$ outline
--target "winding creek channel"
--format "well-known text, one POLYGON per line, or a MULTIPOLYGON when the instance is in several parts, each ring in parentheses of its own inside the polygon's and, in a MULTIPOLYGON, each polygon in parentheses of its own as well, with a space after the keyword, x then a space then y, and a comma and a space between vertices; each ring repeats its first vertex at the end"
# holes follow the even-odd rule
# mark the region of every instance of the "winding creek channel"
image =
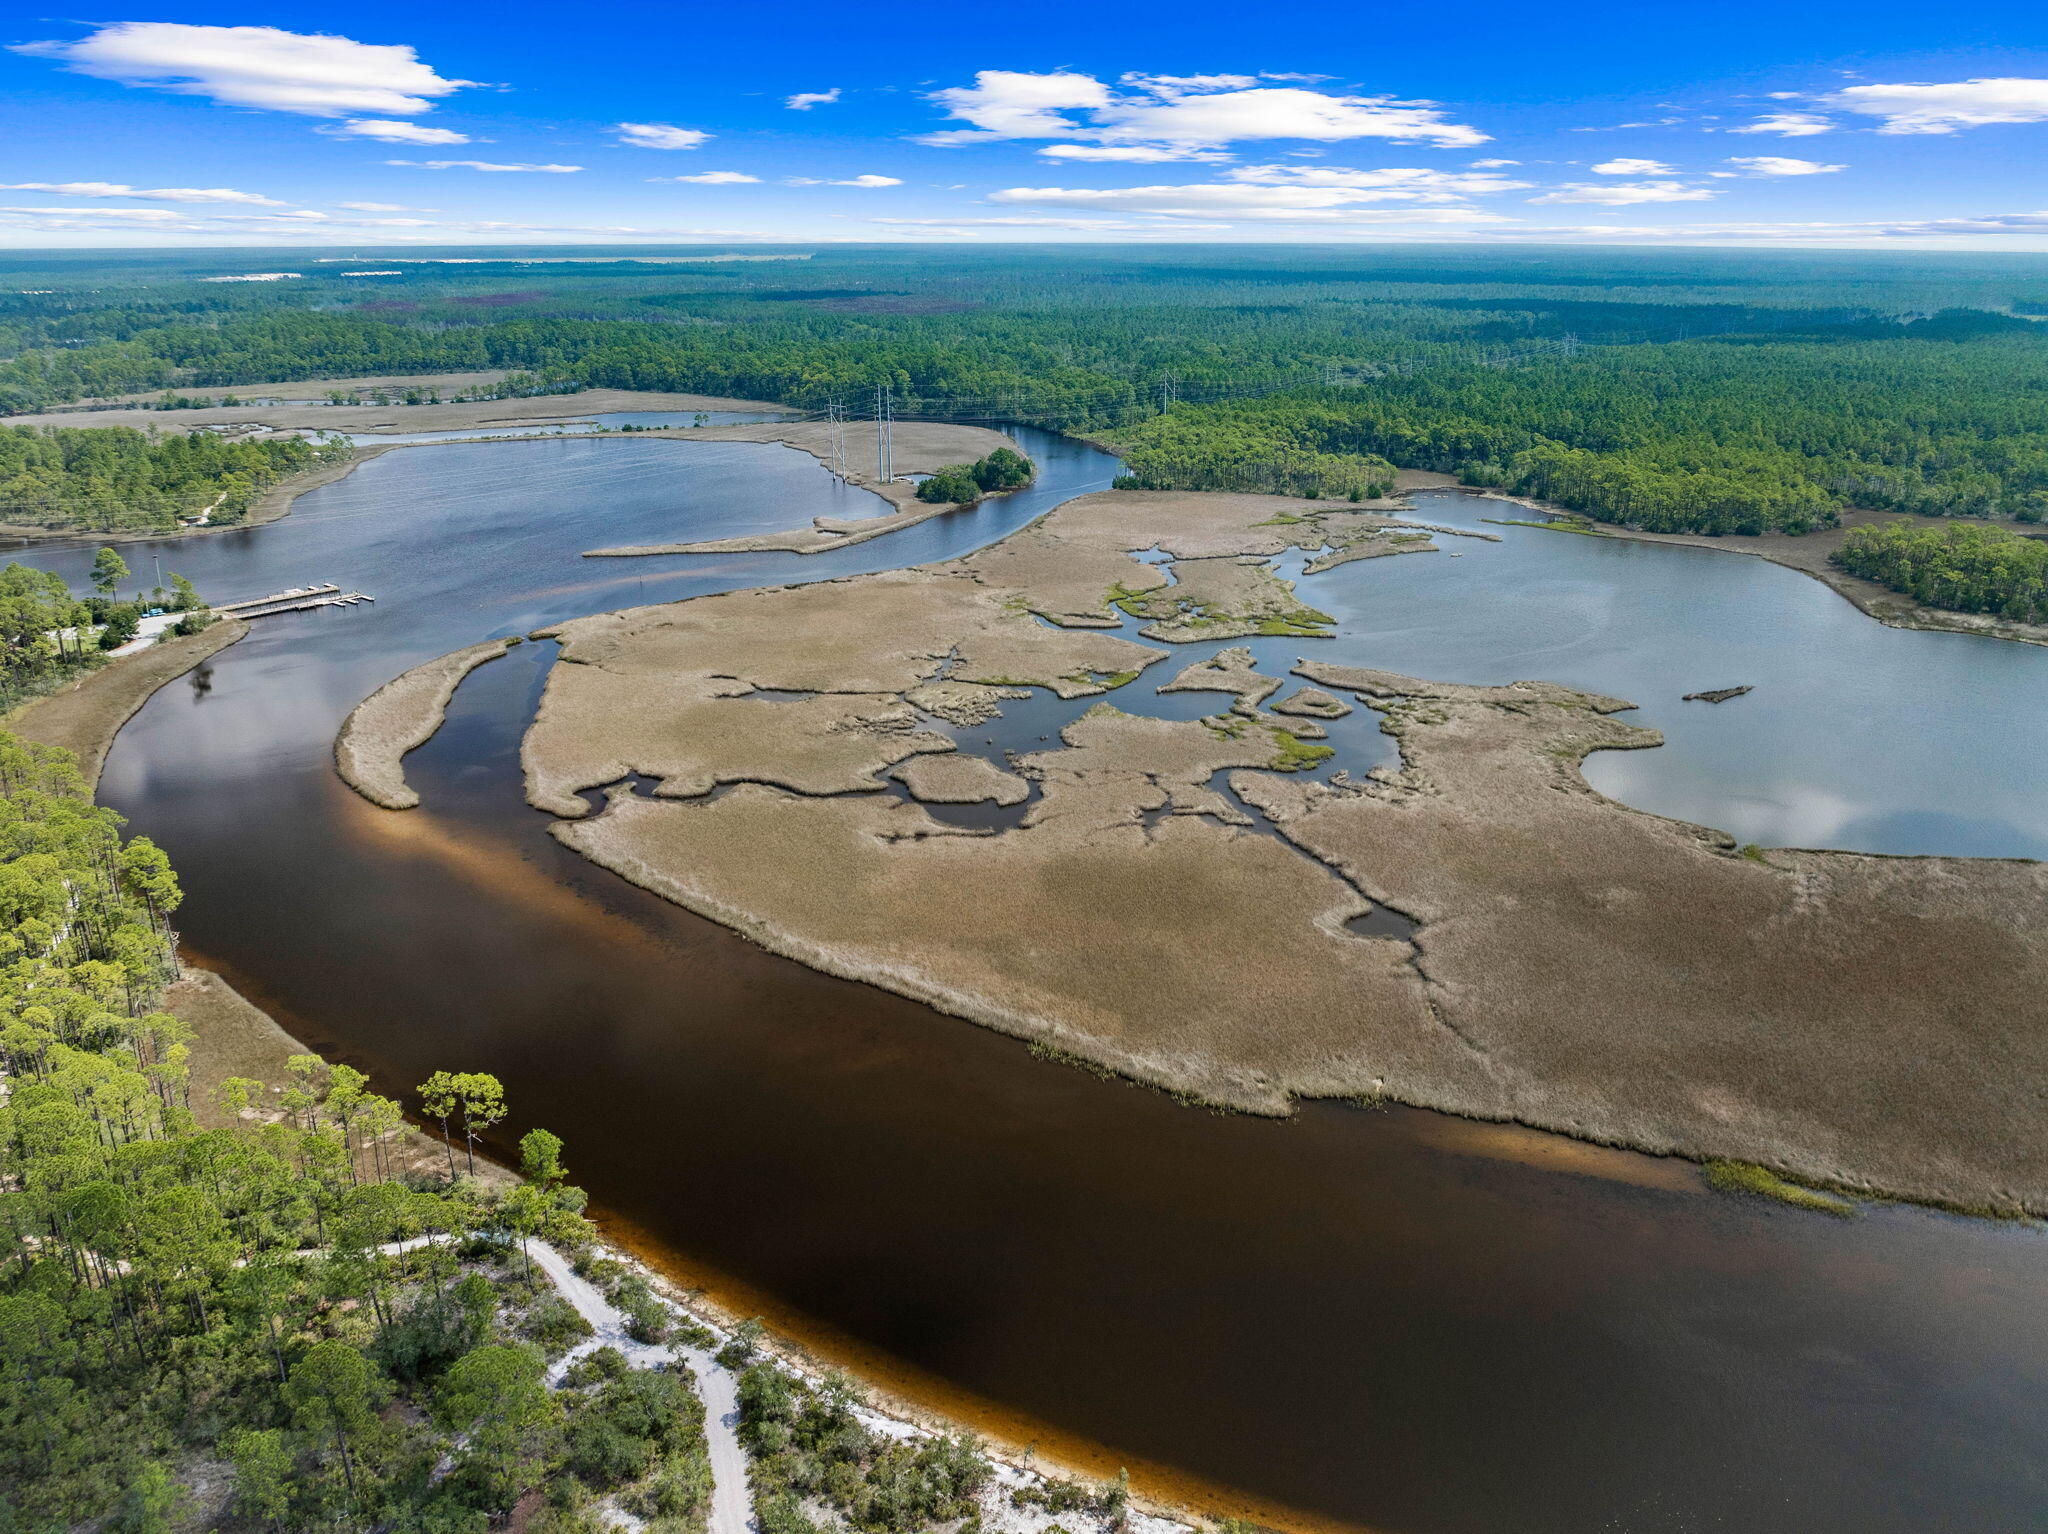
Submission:
MULTIPOLYGON (((555 843, 521 797, 516 751, 555 647, 524 644, 463 683, 442 733, 407 761, 422 810, 380 812, 343 787, 330 765, 335 729, 358 700, 398 672, 461 645, 619 606, 922 563, 980 547, 1115 474, 1115 460, 1071 441, 1019 428, 1042 473, 1029 490, 834 554, 581 559, 593 547, 760 533, 883 508, 783 446, 615 437, 448 443, 375 457, 269 526, 122 549, 139 576, 160 559, 220 601, 331 579, 376 604, 276 618, 152 700, 118 738, 101 795, 169 850, 187 885, 186 944, 309 1043, 403 1091, 438 1067, 496 1072, 515 1106, 506 1141, 539 1122, 568 1139, 573 1169, 619 1233, 652 1258, 880 1381, 1018 1441, 1209 1507, 1281 1520, 1420 1531, 2023 1529, 2048 1521, 2048 1243, 2037 1229, 1877 1205, 1848 1220, 1707 1193, 1692 1166, 1408 1110, 1312 1102, 1287 1122, 1224 1116, 1034 1058, 1018 1042, 781 959, 619 880, 555 843)), ((1587 776, 1610 796, 1761 842, 1905 853, 2048 856, 2048 649, 1879 626, 1817 582, 1757 559, 1490 524, 1503 502, 1424 491, 1413 516, 1501 538, 1438 537, 1444 552, 1358 562, 1301 581, 1303 598, 1339 619, 1337 638, 1248 640, 1271 675, 1303 654, 1453 681, 1553 680, 1635 700, 1665 748, 1593 757, 1587 776), (1679 702, 1682 693, 1746 684, 1756 690, 1722 705, 1679 702)), ((1223 699, 1150 690, 1217 645, 1185 646, 1112 698, 1121 708, 1197 716, 1223 699)), ((1030 749, 1081 708, 1037 695, 962 744, 1030 749)), ((1332 728, 1333 768, 1360 772, 1392 751, 1366 709, 1332 728)), ((41 544, 13 555, 85 585, 91 546, 41 544)))

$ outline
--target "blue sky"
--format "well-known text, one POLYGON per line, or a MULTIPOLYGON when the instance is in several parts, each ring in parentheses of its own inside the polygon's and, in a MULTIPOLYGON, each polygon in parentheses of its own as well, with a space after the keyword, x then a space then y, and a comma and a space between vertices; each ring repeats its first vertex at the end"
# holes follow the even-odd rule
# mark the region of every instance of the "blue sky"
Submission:
POLYGON ((1487 241, 2048 249, 2048 7, 2029 5, 1817 4, 1314 5, 1041 3, 1025 9, 958 4, 676 6, 628 1, 606 5, 169 7, 92 21, 23 17, 0 25, 0 244, 17 247, 895 241, 1487 241))

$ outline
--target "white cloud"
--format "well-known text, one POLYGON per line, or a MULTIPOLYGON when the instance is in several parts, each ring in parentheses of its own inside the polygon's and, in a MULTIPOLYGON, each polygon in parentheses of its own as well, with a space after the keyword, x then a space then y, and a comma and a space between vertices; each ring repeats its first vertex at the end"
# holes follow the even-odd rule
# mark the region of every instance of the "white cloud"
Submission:
POLYGON ((993 193, 989 200, 996 203, 1083 207, 1156 214, 1174 218, 1193 217, 1265 221, 1302 221, 1495 222, 1499 216, 1469 208, 1413 208, 1369 210, 1356 207, 1357 203, 1417 197, 1417 191, 1397 188, 1288 184, 1230 184, 1162 185, 1100 189, 1052 188, 1010 188, 993 193))
POLYGON ((14 214, 27 214, 139 223, 185 222, 193 216, 165 209, 72 208, 58 206, 54 207, 3 207, 0 212, 14 214))
POLYGON ((1329 166, 1252 165, 1226 172, 1231 181, 1264 185, 1323 188, 1341 191, 1346 202, 1403 200, 1439 203, 1459 201, 1469 197, 1529 189, 1532 183, 1492 174, 1413 168, 1353 169, 1329 166))
POLYGON ((1847 168, 1840 164, 1827 164, 1803 159, 1777 156, 1745 156, 1730 158, 1729 163, 1741 167, 1751 175, 1769 177, 1801 176, 1837 172, 1847 168))
POLYGON ((353 119, 335 127, 323 130, 338 136, 354 136, 378 141, 422 145, 451 145, 471 142, 467 135, 456 131, 396 120, 372 119, 353 119))
POLYGON ((1587 235, 1605 239, 1658 240, 1698 243, 1746 243, 1775 242, 1868 244, 1893 240, 2018 235, 2048 236, 2048 211, 1950 219, 1836 222, 1679 224, 1644 226, 1614 226, 1526 227, 1511 232, 1516 236, 1540 239, 1587 235))
POLYGON ((1735 134, 1769 134, 1787 137, 1812 136, 1834 131, 1836 125, 1829 120, 1809 113, 1784 112, 1761 116, 1751 124, 1726 130, 1735 134))
POLYGON ((1446 148, 1484 143, 1488 136, 1463 125, 1445 123, 1441 112, 1427 103, 1398 101, 1383 97, 1334 96, 1295 87, 1267 87, 1202 95, 1122 103, 1097 114, 1104 139, 1216 146, 1244 140, 1301 139, 1326 142, 1371 137, 1402 141, 1428 140, 1446 148))
POLYGON ((1068 137, 1084 132, 1083 125, 1062 114, 1072 110, 1105 108, 1112 100, 1110 89, 1092 76, 1058 71, 1042 74, 997 70, 978 71, 973 86, 945 88, 931 93, 929 98, 946 109, 949 116, 972 123, 974 131, 950 130, 926 136, 923 143, 946 144, 1000 138, 1068 137))
POLYGON ((1588 167, 1594 173, 1604 175, 1641 175, 1668 176, 1676 173, 1674 167, 1654 159, 1628 158, 1623 157, 1609 160, 1588 167))
POLYGON ((789 177, 784 179, 784 184, 794 186, 826 185, 863 188, 879 188, 904 184, 900 179, 876 174, 864 174, 846 179, 838 179, 807 177, 789 177))
POLYGON ((1962 128, 2048 121, 2048 78, 2004 77, 1929 84, 1874 84, 1849 87, 1821 99, 1827 104, 1844 110, 1884 119, 1877 131, 1889 134, 1947 134, 1962 128))
POLYGON ((1523 163, 1517 160, 1500 158, 1487 158, 1469 162, 1473 168, 1488 169, 1515 166, 1523 163))
POLYGON ((1486 142, 1488 136, 1470 127, 1445 121, 1442 111, 1429 102, 1332 94, 1291 86, 1260 85, 1249 76, 1125 76, 1122 95, 1091 75, 1062 71, 1040 74, 986 69, 975 76, 975 85, 933 91, 929 98, 972 127, 924 135, 918 141, 943 147, 1015 138, 1061 138, 1105 144, 1214 149, 1247 140, 1294 139, 1327 142, 1374 137, 1460 147, 1486 142))
POLYGON ((633 147, 664 150, 693 150, 713 136, 704 131, 662 124, 620 122, 613 127, 621 143, 633 147))
POLYGON ((835 87, 821 92, 800 92, 785 98, 784 104, 789 110, 806 111, 815 106, 837 103, 841 97, 841 88, 835 87))
POLYGON ((1166 146, 1059 143, 1040 147, 1036 152, 1043 158, 1066 161, 1148 163, 1173 162, 1195 162, 1218 163, 1228 162, 1231 157, 1221 151, 1166 146))
POLYGON ((486 172, 527 172, 562 174, 582 171, 582 166, 558 164, 504 163, 475 160, 425 160, 390 159, 383 162, 390 165, 441 170, 463 168, 486 172))
POLYGON ((362 201, 337 202, 335 206, 353 211, 374 213, 411 211, 407 206, 380 202, 362 201))
POLYGON ((651 178, 654 182, 662 182, 713 185, 758 183, 760 178, 749 174, 732 171, 709 171, 696 174, 651 178))
POLYGON ((299 34, 263 26, 225 27, 130 21, 103 25, 80 40, 21 43, 12 51, 55 59, 74 72, 133 86, 149 86, 206 97, 220 104, 332 117, 355 113, 413 115, 431 110, 435 100, 476 82, 441 77, 406 44, 366 44, 340 36, 299 34))
POLYGON ((1715 189, 1689 187, 1677 181, 1660 180, 1634 183, 1622 182, 1599 184, 1568 184, 1556 190, 1528 200, 1537 204, 1580 203, 1611 205, 1622 205, 1707 200, 1718 195, 1715 189))
MULTIPOLYGON (((1127 220, 1018 215, 1009 216, 952 218, 948 219, 875 217, 866 221, 874 224, 894 227, 955 228, 1000 227, 1009 228, 1048 228, 1089 231, 1127 231, 1156 229, 1164 226, 1154 223, 1138 223, 1127 220)), ((1184 229, 1191 226, 1174 224, 1174 229, 1184 229)))
POLYGON ((24 183, 0 184, 0 190, 27 190, 49 192, 67 196, 134 199, 188 203, 228 203, 270 206, 285 206, 278 201, 254 194, 223 188, 170 188, 140 189, 121 184, 98 182, 73 182, 69 183, 24 183))

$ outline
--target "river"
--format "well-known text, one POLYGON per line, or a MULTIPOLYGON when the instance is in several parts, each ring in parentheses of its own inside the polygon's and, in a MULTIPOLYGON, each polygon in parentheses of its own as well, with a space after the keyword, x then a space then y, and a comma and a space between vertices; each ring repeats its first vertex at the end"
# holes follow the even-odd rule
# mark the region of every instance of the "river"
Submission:
MULTIPOLYGON (((2036 1230, 1880 1206, 1848 1222, 1705 1193, 1690 1167, 1417 1112, 1312 1103, 1286 1123, 1221 1116, 1035 1059, 1017 1042, 774 957, 560 849, 520 798, 515 750, 554 647, 522 645, 463 684, 443 732, 407 762, 426 807, 396 816, 361 802, 331 772, 331 737, 353 703, 399 670, 465 643, 619 605, 919 563, 978 547, 1115 473, 1113 459, 1043 433, 1017 432, 1043 473, 1031 490, 836 554, 582 561, 583 548, 768 531, 883 509, 789 448, 622 437, 441 444, 380 455, 268 526, 122 550, 139 576, 161 559, 221 601, 326 579, 377 596, 374 606, 277 618, 150 702, 114 746, 102 796, 167 847, 187 886, 186 943, 307 1041, 401 1092, 436 1068, 492 1070, 509 1089, 508 1139, 544 1122, 616 1229, 677 1270, 888 1381, 1016 1436, 1228 1509, 1409 1531, 1873 1531, 2033 1527, 2048 1516, 2048 1251, 2036 1230)), ((1304 653, 1463 681, 1547 678, 1632 697, 1670 745, 1591 761, 1597 786, 1640 807, 1707 820, 1749 839, 1896 851, 2040 855, 2048 834, 2039 781, 2048 651, 1969 637, 1887 630, 1793 571, 1717 553, 1484 525, 1501 503, 1433 493, 1418 514, 1503 535, 1498 544, 1442 536, 1445 553, 1365 561, 1305 581, 1303 596, 1341 620, 1336 640, 1254 642, 1272 664, 1304 653), (1681 692, 1746 683, 1757 691, 1721 706, 1678 702, 1681 692)), ((16 556, 83 582, 90 547, 41 544, 16 556)), ((1384 743, 1354 726, 1335 765, 1357 768, 1384 743)))

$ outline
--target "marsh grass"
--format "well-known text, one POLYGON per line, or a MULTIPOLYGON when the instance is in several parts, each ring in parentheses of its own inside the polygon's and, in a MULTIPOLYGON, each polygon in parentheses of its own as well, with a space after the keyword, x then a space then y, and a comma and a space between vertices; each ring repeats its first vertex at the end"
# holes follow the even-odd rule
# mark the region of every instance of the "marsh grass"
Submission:
POLYGON ((1854 1217, 1858 1207, 1854 1201, 1788 1180, 1760 1165, 1735 1160, 1709 1160, 1704 1167, 1707 1182, 1715 1191, 1770 1199, 1799 1208, 1840 1218, 1854 1217))

